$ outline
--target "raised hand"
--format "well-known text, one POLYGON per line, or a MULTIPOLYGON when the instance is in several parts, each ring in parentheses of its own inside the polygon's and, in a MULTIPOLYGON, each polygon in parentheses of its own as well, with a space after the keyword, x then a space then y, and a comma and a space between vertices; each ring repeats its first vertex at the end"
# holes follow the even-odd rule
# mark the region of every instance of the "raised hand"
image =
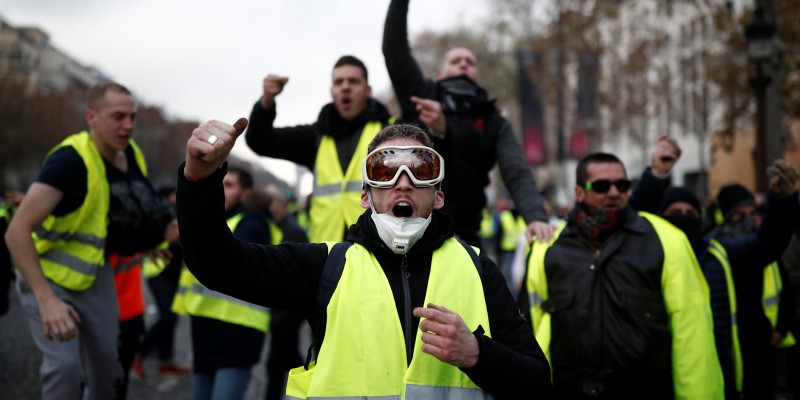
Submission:
POLYGON ((779 197, 785 198, 791 195, 797 191, 796 184, 799 179, 800 181, 800 175, 794 167, 782 160, 776 160, 772 165, 767 168, 767 172, 769 179, 770 190, 779 197))
POLYGON ((651 168, 653 173, 659 177, 664 177, 668 175, 682 154, 682 151, 676 140, 662 133, 657 140, 655 148, 651 155, 651 168))
POLYGON ((232 125, 214 120, 206 122, 195 128, 187 143, 186 162, 184 169, 184 175, 188 181, 198 181, 210 175, 224 163, 237 139, 244 131, 248 123, 247 118, 241 118, 232 125))
POLYGON ((263 79, 263 94, 260 103, 263 109, 270 109, 274 107, 274 100, 277 95, 281 93, 284 87, 288 83, 289 77, 270 74, 263 79))
POLYGON ((411 96, 410 101, 416 105, 416 110, 419 116, 420 121, 431 131, 437 136, 442 137, 445 135, 446 129, 446 124, 444 115, 442 111, 441 103, 435 100, 419 98, 415 96, 411 96))

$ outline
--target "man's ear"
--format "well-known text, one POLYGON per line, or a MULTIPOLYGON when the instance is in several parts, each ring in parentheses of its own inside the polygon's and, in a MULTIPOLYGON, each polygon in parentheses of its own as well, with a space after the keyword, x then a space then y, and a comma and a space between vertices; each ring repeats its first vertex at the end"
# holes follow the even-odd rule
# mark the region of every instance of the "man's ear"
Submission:
POLYGON ((436 190, 434 204, 433 208, 438 210, 439 209, 443 208, 444 204, 444 193, 440 190, 436 190))
POLYGON ((575 199, 579 202, 583 202, 585 199, 586 194, 585 189, 580 186, 576 185, 575 188, 575 199))
POLYGON ((370 207, 367 192, 368 189, 366 189, 362 192, 361 196, 361 200, 360 205, 361 203, 362 208, 367 209, 371 208, 370 207))

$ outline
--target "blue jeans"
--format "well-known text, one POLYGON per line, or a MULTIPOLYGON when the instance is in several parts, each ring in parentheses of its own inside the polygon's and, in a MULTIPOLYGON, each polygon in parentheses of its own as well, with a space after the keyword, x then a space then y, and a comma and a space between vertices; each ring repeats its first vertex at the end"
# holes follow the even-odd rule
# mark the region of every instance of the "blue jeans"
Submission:
POLYGON ((193 400, 228 400, 243 399, 244 395, 249 383, 251 372, 250 368, 221 368, 212 373, 198 372, 193 373, 193 400))

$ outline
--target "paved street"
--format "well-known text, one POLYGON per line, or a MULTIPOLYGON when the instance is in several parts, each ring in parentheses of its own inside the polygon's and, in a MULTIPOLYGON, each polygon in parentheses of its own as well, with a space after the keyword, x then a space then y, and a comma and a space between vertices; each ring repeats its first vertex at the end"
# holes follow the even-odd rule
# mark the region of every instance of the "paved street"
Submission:
MULTIPOLYGON (((41 362, 41 355, 31 339, 28 324, 17 297, 16 292, 12 290, 9 312, 0 318, 0 399, 35 400, 41 399, 38 369, 41 362)), ((159 377, 157 371, 157 361, 154 357, 143 360, 147 376, 143 380, 132 378, 129 389, 128 399, 133 400, 190 399, 190 376, 180 377, 159 377)), ((176 334, 176 362, 182 365, 191 366, 191 343, 189 329, 190 325, 187 317, 180 317, 176 334)), ((244 399, 249 400, 263 399, 266 383, 263 362, 253 368, 253 378, 244 399)), ((148 324, 151 320, 156 315, 148 315, 148 324)))

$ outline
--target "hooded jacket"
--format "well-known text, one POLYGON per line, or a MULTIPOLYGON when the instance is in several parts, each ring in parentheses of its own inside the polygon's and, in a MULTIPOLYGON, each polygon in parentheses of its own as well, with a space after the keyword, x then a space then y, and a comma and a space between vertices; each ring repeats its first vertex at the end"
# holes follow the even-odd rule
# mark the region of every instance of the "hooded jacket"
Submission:
MULTIPOLYGON (((324 337, 320 326, 326 316, 316 302, 321 271, 328 254, 328 245, 287 243, 276 246, 255 245, 234 239, 225 225, 222 205, 224 200, 221 183, 226 167, 200 182, 187 182, 183 176, 181 166, 178 184, 178 216, 187 267, 207 287, 253 303, 272 308, 282 308, 301 313, 307 317, 316 338, 324 337)), ((480 356, 476 366, 462 369, 473 382, 498 398, 512 398, 546 396, 550 387, 550 374, 546 359, 534 338, 529 325, 521 316, 498 268, 486 256, 480 256, 483 272, 482 281, 492 333, 492 339, 479 332, 474 333, 480 347, 480 356)), ((401 327, 405 335, 415 335, 420 319, 410 314, 414 307, 423 307, 433 251, 452 235, 451 221, 444 215, 436 211, 427 230, 405 257, 408 267, 407 283, 409 289, 406 297, 401 266, 404 256, 394 254, 380 240, 368 209, 350 230, 346 240, 361 244, 374 254, 384 271, 393 294, 401 327)))

